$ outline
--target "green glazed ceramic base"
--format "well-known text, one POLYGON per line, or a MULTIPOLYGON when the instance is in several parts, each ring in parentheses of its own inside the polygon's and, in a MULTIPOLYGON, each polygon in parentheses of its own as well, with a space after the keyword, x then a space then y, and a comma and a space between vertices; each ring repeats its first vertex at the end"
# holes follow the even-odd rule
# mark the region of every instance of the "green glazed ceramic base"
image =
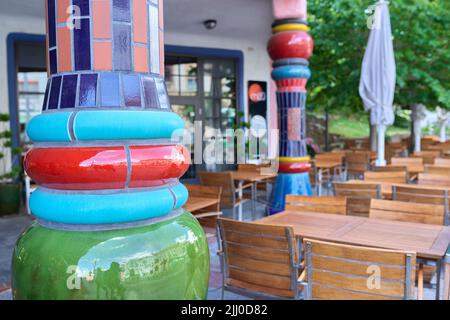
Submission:
POLYGON ((20 237, 14 250, 12 268, 12 290, 14 299, 206 299, 209 279, 209 252, 207 240, 202 228, 194 217, 187 211, 179 216, 167 221, 149 225, 126 229, 103 231, 71 231, 48 229, 34 222, 20 237))

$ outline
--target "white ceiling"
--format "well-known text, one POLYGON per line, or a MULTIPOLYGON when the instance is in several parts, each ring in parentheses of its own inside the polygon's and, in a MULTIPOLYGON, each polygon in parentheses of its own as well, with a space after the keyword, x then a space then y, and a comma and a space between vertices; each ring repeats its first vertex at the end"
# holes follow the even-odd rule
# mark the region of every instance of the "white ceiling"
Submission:
MULTIPOLYGON (((272 20, 271 7, 271 0, 164 0, 165 15, 165 27, 167 31, 188 33, 193 34, 204 34, 231 37, 239 37, 246 38, 263 33, 266 34, 270 31, 270 24, 272 20), (208 19, 215 19, 219 22, 215 30, 206 30, 201 22, 208 19)), ((0 0, 0 14, 11 15, 23 15, 44 18, 44 0, 0 0)))
POLYGON ((164 6, 165 10, 165 27, 167 31, 182 32, 193 34, 202 34, 215 35, 229 37, 238 37, 247 38, 258 35, 270 33, 270 25, 273 19, 272 14, 271 0, 165 0, 164 6), (212 30, 206 30, 203 25, 203 20, 214 19, 218 21, 216 29, 212 30))

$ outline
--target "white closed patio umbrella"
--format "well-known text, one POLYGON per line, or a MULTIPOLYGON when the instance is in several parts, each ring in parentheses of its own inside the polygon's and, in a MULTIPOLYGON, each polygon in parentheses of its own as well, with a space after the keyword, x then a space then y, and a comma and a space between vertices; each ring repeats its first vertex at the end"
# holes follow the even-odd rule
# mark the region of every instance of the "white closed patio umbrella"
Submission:
POLYGON ((378 154, 376 164, 380 166, 386 165, 385 156, 385 134, 386 126, 393 124, 394 120, 393 102, 395 89, 396 75, 396 69, 391 30, 388 2, 381 0, 375 4, 375 12, 368 43, 365 53, 362 65, 359 93, 361 97, 366 111, 370 111, 370 122, 377 127, 377 150, 378 154))

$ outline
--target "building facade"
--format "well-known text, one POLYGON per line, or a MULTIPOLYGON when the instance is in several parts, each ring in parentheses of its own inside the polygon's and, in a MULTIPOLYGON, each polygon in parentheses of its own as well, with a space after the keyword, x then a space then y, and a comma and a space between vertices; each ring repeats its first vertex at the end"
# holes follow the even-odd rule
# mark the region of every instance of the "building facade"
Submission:
MULTIPOLYGON (((277 128, 275 94, 275 86, 270 78, 271 62, 266 50, 267 40, 271 34, 270 25, 272 18, 272 5, 270 0, 164 0, 165 46, 165 77, 173 110, 182 116, 188 128, 194 121, 201 120, 206 136, 209 128, 224 130, 228 128, 239 126, 239 122, 248 121, 252 116, 249 112, 249 95, 248 88, 251 83, 261 83, 263 89, 262 96, 265 100, 259 113, 264 115, 268 128, 277 128), (204 22, 212 19, 217 23, 214 29, 210 24, 204 22)), ((46 69, 45 40, 45 21, 42 1, 12 0, 3 0, 0 4, 0 92, 0 113, 7 113, 11 116, 9 126, 12 132, 14 145, 27 148, 28 140, 25 131, 27 123, 32 116, 40 112, 43 103, 47 76, 46 69)), ((10 167, 11 157, 6 157, 6 168, 10 167)), ((195 170, 189 174, 195 177, 195 170)), ((18 157, 12 161, 21 161, 18 157)))

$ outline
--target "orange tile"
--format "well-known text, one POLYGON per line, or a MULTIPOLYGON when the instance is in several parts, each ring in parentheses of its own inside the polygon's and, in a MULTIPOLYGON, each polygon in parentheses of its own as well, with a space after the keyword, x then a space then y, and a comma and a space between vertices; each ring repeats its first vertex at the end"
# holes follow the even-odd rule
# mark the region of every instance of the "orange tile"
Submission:
POLYGON ((148 48, 146 47, 135 46, 134 49, 134 57, 135 71, 138 72, 148 73, 149 70, 148 65, 148 48))
POLYGON ((72 54, 71 49, 72 45, 71 38, 71 30, 66 27, 58 27, 57 34, 58 56, 58 72, 72 71, 72 54))
POLYGON ((163 30, 164 28, 164 16, 163 11, 164 13, 163 6, 163 0, 159 0, 159 4, 158 2, 159 8, 159 28, 163 30))
POLYGON ((111 19, 110 0, 93 0, 92 5, 92 13, 93 33, 94 39, 111 39, 111 19))
POLYGON ((71 0, 59 0, 55 1, 57 8, 56 7, 57 13, 57 22, 60 23, 66 23, 69 18, 69 13, 66 13, 70 5, 71 7, 71 0))
POLYGON ((110 42, 94 42, 94 66, 95 70, 112 70, 112 43, 110 42))
POLYGON ((164 77, 165 72, 164 49, 164 32, 160 30, 159 33, 159 45, 160 69, 160 75, 164 77))
POLYGON ((148 20, 147 7, 146 0, 133 0, 133 24, 134 42, 141 43, 147 43, 148 39, 148 20))

